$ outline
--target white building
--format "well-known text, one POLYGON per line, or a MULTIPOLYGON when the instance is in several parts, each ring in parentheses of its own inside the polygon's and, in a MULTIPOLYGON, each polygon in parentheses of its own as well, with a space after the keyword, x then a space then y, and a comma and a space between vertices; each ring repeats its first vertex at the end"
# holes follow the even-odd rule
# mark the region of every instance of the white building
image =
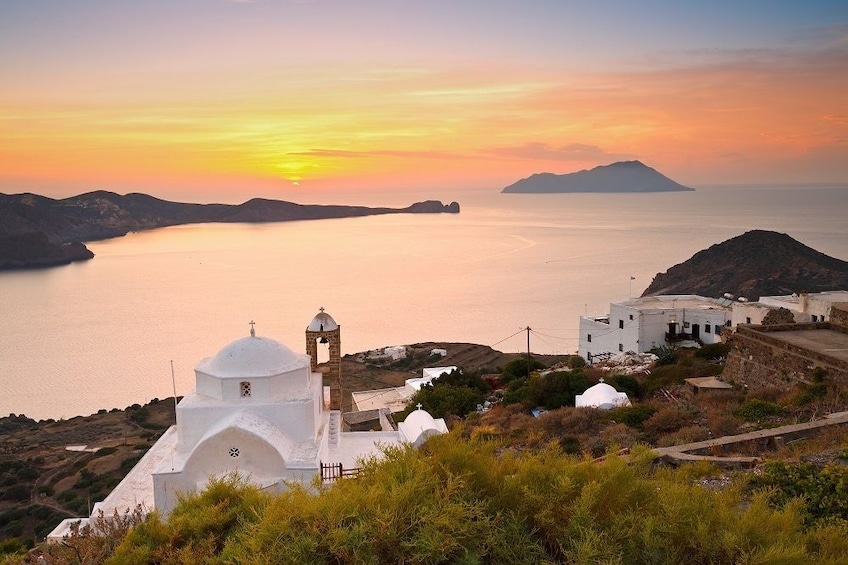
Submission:
POLYGON ((630 406, 631 404, 626 393, 618 391, 613 387, 602 380, 582 393, 575 396, 575 407, 588 407, 604 409, 606 410, 618 407, 630 406))
MULTIPOLYGON (((213 356, 203 359, 195 368, 196 388, 182 399, 176 409, 176 425, 168 429, 105 500, 95 505, 93 515, 101 511, 107 517, 141 505, 147 511, 155 509, 165 516, 174 508, 179 494, 202 490, 211 478, 237 472, 265 490, 282 491, 288 481, 310 482, 327 465, 355 468, 362 457, 379 454, 381 447, 406 442, 417 445, 433 434, 447 431, 443 419, 435 420, 422 410, 415 411, 400 431, 362 432, 341 432, 341 411, 327 409, 330 399, 325 397, 322 374, 312 370, 310 356, 295 353, 286 346, 270 338, 258 337, 252 328, 249 336, 232 342, 213 356)), ((49 539, 60 540, 79 519, 64 520, 50 535, 49 539)))
POLYGON ((420 390, 422 386, 430 384, 444 374, 448 374, 457 369, 455 365, 454 366, 440 367, 422 368, 422 377, 415 377, 405 380, 405 386, 352 392, 352 398, 355 410, 362 411, 387 408, 393 413, 401 412, 406 409, 413 395, 420 390))
POLYGON ((656 347, 689 340, 706 344, 719 342, 721 329, 731 322, 731 309, 729 305, 722 305, 719 300, 695 295, 662 295, 637 298, 610 304, 609 315, 593 317, 582 316, 580 320, 578 354, 589 362, 599 357, 604 358, 623 352, 645 353, 656 347))
POLYGON ((830 310, 834 303, 848 302, 848 291, 842 290, 835 290, 816 293, 804 293, 781 296, 763 296, 756 302, 734 302, 732 308, 732 325, 749 324, 762 324, 764 318, 772 310, 784 308, 792 312, 795 322, 804 323, 826 321, 830 320, 830 310))

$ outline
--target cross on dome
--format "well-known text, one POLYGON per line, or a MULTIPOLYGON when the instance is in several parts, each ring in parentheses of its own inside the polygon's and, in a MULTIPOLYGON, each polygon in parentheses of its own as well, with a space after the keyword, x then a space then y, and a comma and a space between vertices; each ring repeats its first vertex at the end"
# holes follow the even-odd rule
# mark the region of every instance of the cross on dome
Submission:
POLYGON ((250 335, 251 337, 255 337, 255 330, 254 325, 255 327, 255 323, 252 319, 249 323, 249 324, 251 327, 250 331, 250 335))
POLYGON ((417 409, 420 410, 422 409, 422 405, 421 403, 417 403, 416 406, 417 409))
POLYGON ((323 313, 325 310, 325 308, 323 307, 319 307, 319 312, 323 313))

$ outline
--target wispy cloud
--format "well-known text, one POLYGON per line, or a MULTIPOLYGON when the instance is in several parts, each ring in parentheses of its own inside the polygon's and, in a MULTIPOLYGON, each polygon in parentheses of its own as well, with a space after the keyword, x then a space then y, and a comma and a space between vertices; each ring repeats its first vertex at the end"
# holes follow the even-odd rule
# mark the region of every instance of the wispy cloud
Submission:
POLYGON ((538 142, 532 142, 519 146, 488 149, 489 153, 502 157, 508 157, 522 159, 557 161, 606 162, 632 158, 636 156, 629 154, 608 152, 598 146, 594 145, 575 143, 559 146, 538 142))
POLYGON ((323 158, 360 158, 383 157, 439 159, 466 159, 471 157, 455 153, 432 151, 392 150, 377 150, 357 151, 330 149, 312 149, 307 151, 293 152, 286 153, 290 156, 303 156, 323 158))

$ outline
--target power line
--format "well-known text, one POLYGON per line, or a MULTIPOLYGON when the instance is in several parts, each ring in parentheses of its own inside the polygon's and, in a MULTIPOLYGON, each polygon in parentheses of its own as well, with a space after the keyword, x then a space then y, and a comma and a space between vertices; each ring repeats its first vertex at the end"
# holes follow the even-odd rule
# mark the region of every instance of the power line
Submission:
POLYGON ((526 328, 522 328, 518 330, 518 331, 511 335, 501 340, 490 345, 489 346, 489 347, 493 347, 502 343, 516 336, 525 331, 526 331, 526 328))

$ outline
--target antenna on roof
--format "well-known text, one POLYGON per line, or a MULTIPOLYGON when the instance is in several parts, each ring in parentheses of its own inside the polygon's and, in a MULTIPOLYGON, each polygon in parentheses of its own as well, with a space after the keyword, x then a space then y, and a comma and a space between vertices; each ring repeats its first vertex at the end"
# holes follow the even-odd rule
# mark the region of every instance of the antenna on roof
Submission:
POLYGON ((177 397, 175 380, 173 359, 170 362, 172 377, 173 392, 174 396, 175 418, 175 423, 176 425, 177 403, 177 397))

